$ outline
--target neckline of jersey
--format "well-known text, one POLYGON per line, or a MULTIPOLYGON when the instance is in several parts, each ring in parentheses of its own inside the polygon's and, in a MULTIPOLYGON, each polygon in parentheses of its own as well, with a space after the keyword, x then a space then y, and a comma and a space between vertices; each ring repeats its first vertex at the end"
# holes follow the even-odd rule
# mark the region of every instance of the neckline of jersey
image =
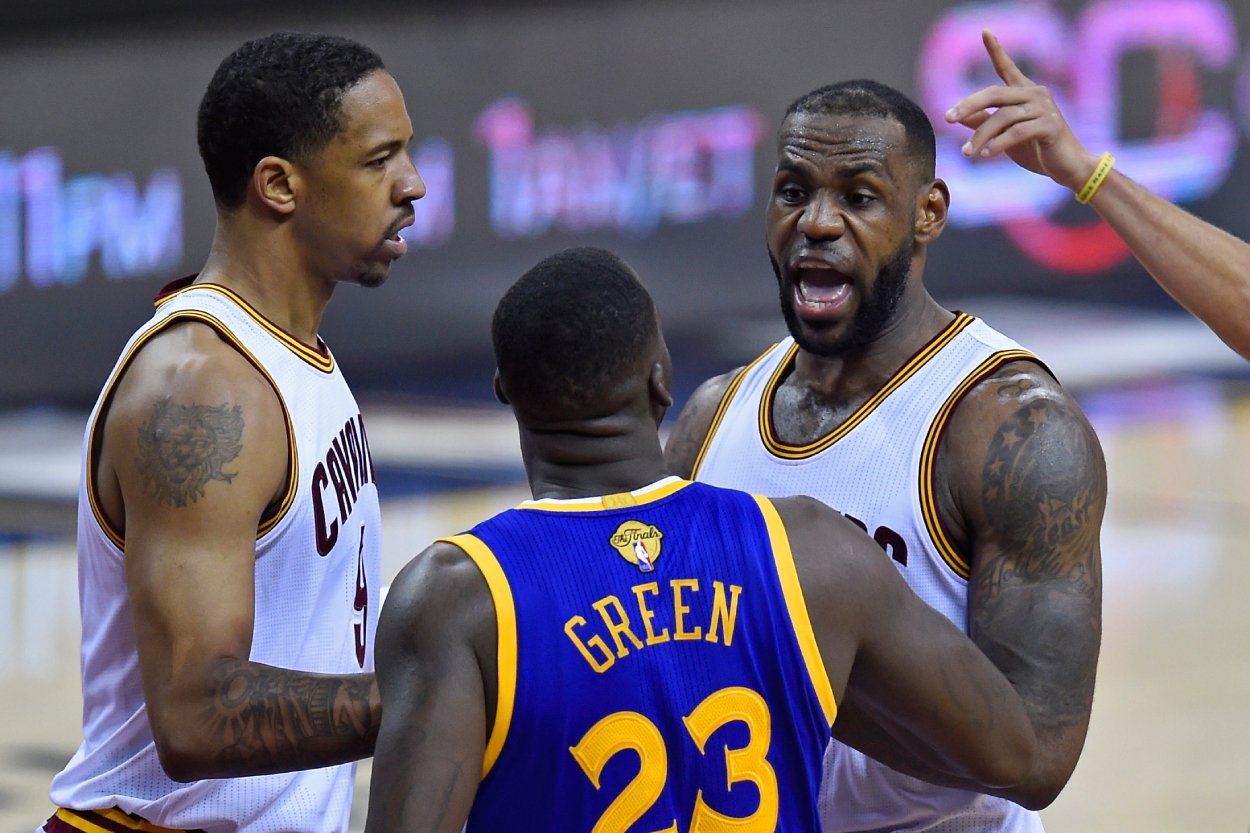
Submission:
POLYGON ((611 495, 566 499, 548 498, 525 500, 515 508, 519 509, 560 512, 591 512, 632 508, 661 500, 692 484, 688 481, 671 475, 635 490, 611 495))
POLYGON ((915 374, 976 319, 969 314, 956 311, 955 318, 899 367, 885 383, 864 403, 829 433, 809 444, 798 446, 789 444, 778 438, 773 421, 773 402, 777 388, 792 368, 799 348, 797 343, 792 343, 765 386, 760 403, 758 422, 761 438, 767 450, 776 457, 793 460, 809 458, 829 448, 848 434, 861 423, 896 390, 915 374))
POLYGON ((198 289, 203 289, 219 294, 236 305, 268 333, 299 358, 323 373, 332 373, 334 369, 334 359, 328 348, 318 335, 316 348, 306 344, 266 317, 236 292, 220 284, 210 282, 194 283, 195 274, 173 282, 162 289, 155 299, 155 307, 158 309, 181 294, 198 289))

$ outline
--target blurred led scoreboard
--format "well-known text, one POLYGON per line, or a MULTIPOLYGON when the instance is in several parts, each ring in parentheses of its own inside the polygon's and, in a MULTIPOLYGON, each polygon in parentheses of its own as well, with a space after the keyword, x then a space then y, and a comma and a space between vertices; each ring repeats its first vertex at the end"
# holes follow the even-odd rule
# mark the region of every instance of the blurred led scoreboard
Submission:
POLYGON ((368 12, 368 16, 293 20, 260 28, 219 22, 194 31, 88 34, 0 47, 4 116, 0 121, 0 342, 7 358, 0 375, 0 406, 39 401, 84 403, 93 397, 127 335, 150 314, 150 297, 163 282, 200 267, 215 225, 211 197, 194 146, 195 107, 216 63, 239 42, 274 28, 334 31, 376 47, 404 90, 417 135, 411 150, 429 190, 407 235, 412 249, 381 291, 339 290, 323 332, 351 379, 364 388, 418 390, 423 373, 488 355, 488 317, 501 291, 535 260, 566 245, 589 244, 611 247, 633 262, 658 298, 671 340, 741 361, 734 339, 741 321, 767 319, 777 302, 763 241, 762 216, 773 163, 772 136, 787 102, 813 87, 849 77, 874 77, 918 97, 939 130, 939 172, 953 192, 951 226, 931 254, 927 281, 938 296, 1009 293, 1157 304, 1162 297, 1092 211, 1075 207, 1065 189, 1005 162, 971 163, 958 152, 968 133, 940 116, 957 99, 996 80, 982 52, 979 31, 988 25, 1036 79, 1049 85, 1078 135, 1096 152, 1112 150, 1125 173, 1240 235, 1250 234, 1246 156, 1250 103, 1250 8, 1224 0, 1114 0, 959 4, 896 0, 879 2, 604 3, 440 14, 368 12))

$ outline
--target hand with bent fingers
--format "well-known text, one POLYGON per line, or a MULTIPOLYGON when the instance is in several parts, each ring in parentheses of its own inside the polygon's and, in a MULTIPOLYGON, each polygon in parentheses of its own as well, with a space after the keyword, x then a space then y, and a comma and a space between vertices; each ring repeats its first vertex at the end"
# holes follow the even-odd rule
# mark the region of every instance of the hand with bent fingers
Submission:
POLYGON ((1075 191, 1082 187, 1097 165, 1098 159, 1084 148, 1064 119, 1047 88, 1032 81, 1023 74, 989 30, 984 30, 982 34, 984 44, 998 76, 1006 83, 985 88, 963 99, 945 114, 947 122, 962 124, 975 130, 972 136, 962 149, 965 155, 974 158, 988 159, 1003 153, 1025 169, 1044 175, 1075 191))

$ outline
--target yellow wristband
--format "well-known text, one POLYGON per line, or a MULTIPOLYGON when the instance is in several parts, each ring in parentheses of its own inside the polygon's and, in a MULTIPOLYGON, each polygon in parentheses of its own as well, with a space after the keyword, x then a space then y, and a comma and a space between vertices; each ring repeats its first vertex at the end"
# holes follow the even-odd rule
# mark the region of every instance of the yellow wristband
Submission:
POLYGON ((1109 174, 1115 162, 1115 158, 1110 152, 1106 152, 1101 157, 1094 171, 1081 189, 1075 196, 1078 203, 1088 204, 1109 174))

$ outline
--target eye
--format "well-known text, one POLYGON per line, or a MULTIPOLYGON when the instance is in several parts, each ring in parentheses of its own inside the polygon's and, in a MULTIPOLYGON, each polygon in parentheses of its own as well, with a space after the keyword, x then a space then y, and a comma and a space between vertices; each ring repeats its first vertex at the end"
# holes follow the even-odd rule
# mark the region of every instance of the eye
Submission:
POLYGON ((796 184, 790 183, 781 185, 776 192, 779 199, 784 202, 790 204, 796 204, 802 202, 806 195, 805 190, 796 184))
POLYGON ((862 207, 867 205, 875 200, 875 195, 865 192, 853 192, 847 195, 847 203, 856 207, 862 207))
POLYGON ((384 167, 389 159, 389 155, 370 161, 367 166, 380 169, 384 167))

